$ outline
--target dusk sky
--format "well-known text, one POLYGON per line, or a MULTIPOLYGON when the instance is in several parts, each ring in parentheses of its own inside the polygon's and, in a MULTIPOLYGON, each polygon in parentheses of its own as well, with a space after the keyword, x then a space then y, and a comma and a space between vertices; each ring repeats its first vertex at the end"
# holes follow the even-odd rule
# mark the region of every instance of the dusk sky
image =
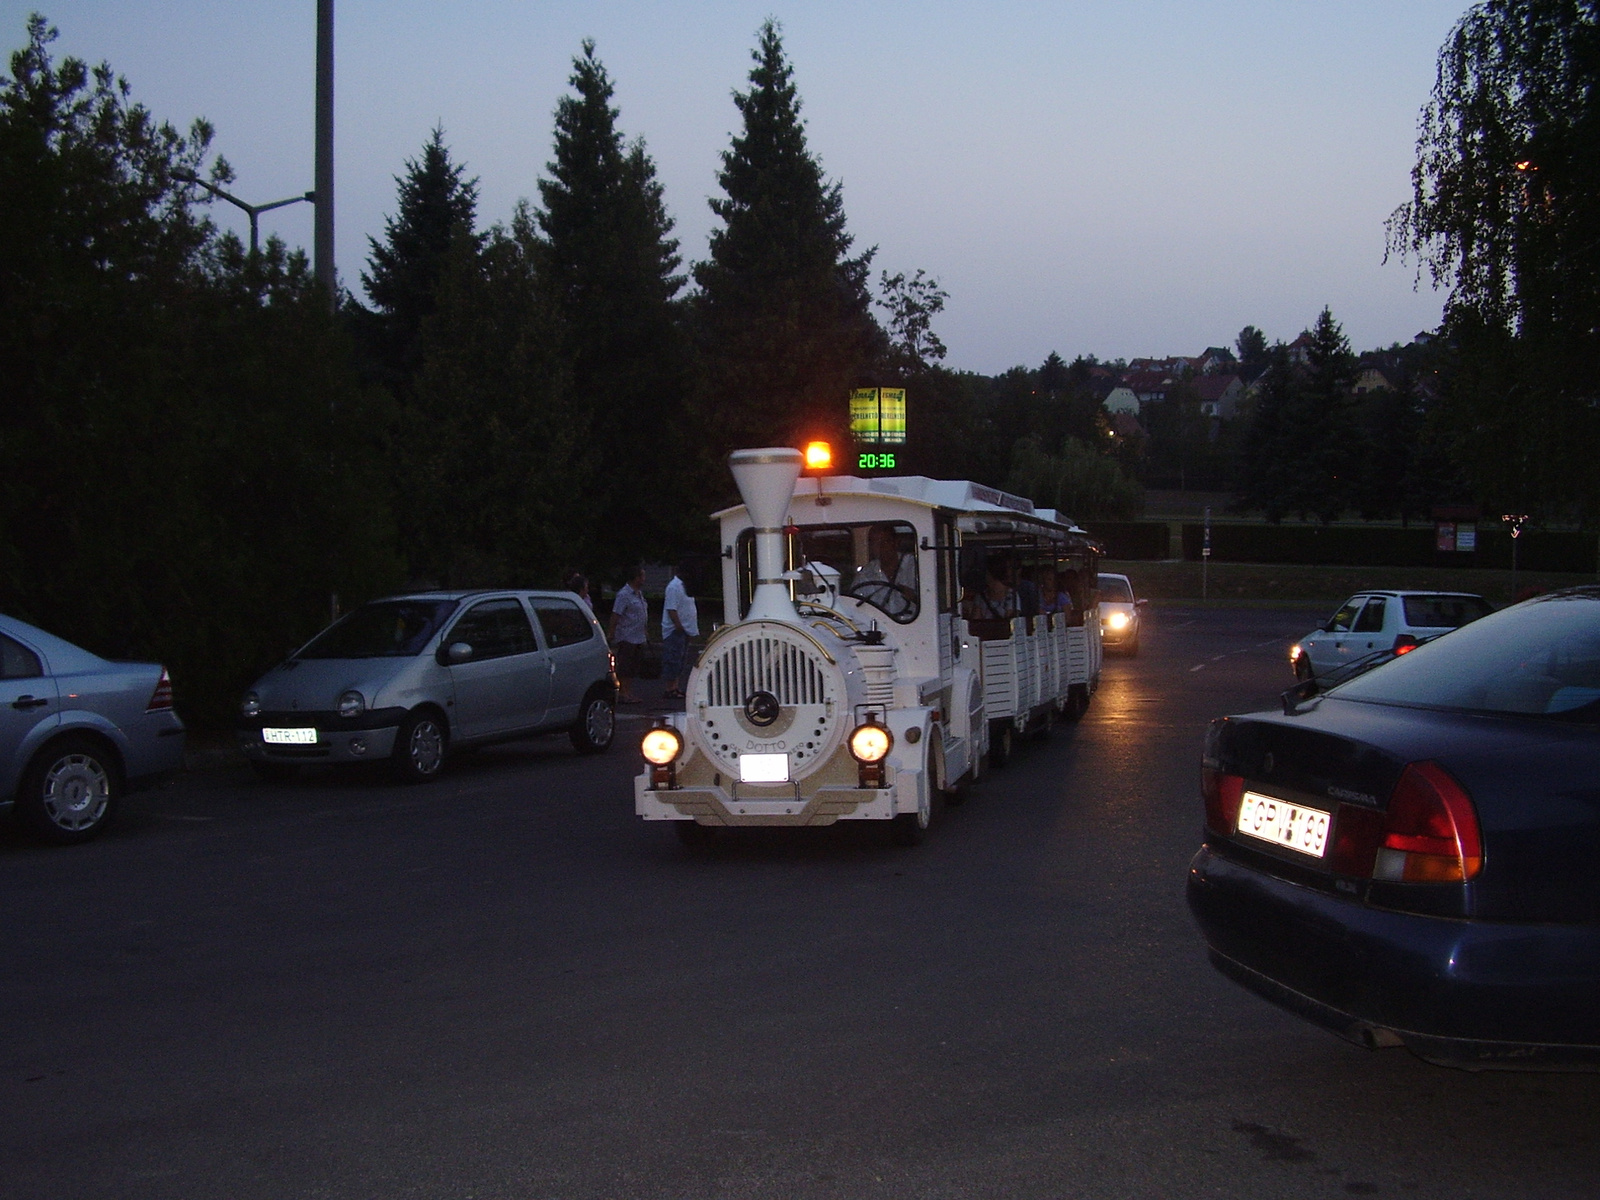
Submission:
MULTIPOLYGON (((621 127, 654 157, 686 261, 705 257, 717 168, 739 120, 730 93, 745 86, 757 27, 769 15, 781 22, 813 149, 829 178, 841 181, 849 226, 859 247, 878 246, 876 268, 936 275, 951 297, 936 328, 949 347, 948 366, 990 373, 1059 354, 1116 357, 1196 353, 1208 345, 1230 345, 1245 323, 1289 341, 1328 304, 1358 350, 1406 340, 1439 322, 1442 296, 1414 284, 1415 264, 1383 261, 1383 220, 1408 197, 1418 115, 1433 83, 1437 53, 1465 0, 1206 2, 787 3, 595 0, 582 4, 338 0, 336 8, 336 215, 339 276, 358 295, 369 242, 395 207, 395 179, 438 123, 454 156, 480 181, 480 222, 507 221, 518 198, 538 199, 536 183, 551 155, 552 116, 583 38, 591 36, 616 85, 621 127)), ((315 2, 234 4, 185 0, 60 0, 41 9, 62 32, 54 53, 109 61, 153 114, 182 127, 202 115, 217 127, 214 146, 236 169, 235 195, 262 204, 312 187, 315 2)), ((262 228, 310 251, 311 210, 300 204, 262 216, 262 228)), ((23 43, 29 4, 0 0, 6 55, 23 43)), ((246 235, 244 214, 217 204, 215 220, 246 235)))

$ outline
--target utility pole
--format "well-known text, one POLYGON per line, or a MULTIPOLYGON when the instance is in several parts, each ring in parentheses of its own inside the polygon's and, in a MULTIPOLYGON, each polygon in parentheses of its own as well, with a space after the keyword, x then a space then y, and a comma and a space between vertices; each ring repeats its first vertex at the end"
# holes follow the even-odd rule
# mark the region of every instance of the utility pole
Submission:
POLYGON ((313 262, 316 281, 326 291, 330 310, 337 305, 337 287, 334 258, 334 174, 333 151, 334 120, 333 97, 334 65, 333 45, 334 31, 334 0, 317 0, 316 78, 315 93, 315 161, 314 174, 315 218, 313 238, 313 262))

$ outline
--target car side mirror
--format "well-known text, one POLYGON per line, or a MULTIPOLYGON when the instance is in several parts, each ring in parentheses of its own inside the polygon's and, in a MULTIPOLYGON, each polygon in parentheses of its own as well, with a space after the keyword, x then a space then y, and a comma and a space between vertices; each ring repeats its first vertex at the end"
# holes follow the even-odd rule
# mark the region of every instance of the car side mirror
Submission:
POLYGON ((1145 607, 1149 602, 1148 598, 1140 598, 1135 601, 1135 607, 1145 607))
POLYGON ((474 652, 472 646, 465 642, 455 642, 445 646, 441 646, 437 656, 440 664, 448 666, 464 663, 471 660, 474 652))

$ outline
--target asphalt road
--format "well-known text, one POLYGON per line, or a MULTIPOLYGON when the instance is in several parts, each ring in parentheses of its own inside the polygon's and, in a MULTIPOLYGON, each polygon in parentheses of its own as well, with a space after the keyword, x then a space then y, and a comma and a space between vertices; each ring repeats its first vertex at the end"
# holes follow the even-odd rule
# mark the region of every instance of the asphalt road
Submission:
POLYGON ((746 837, 712 858, 688 855, 669 829, 631 816, 634 722, 605 759, 577 759, 560 738, 483 751, 434 785, 402 790, 377 776, 321 776, 270 788, 238 769, 214 769, 137 800, 101 842, 63 852, 0 831, 0 1195, 7 1197, 360 1198, 1263 1197, 1592 1197, 1600 1192, 1600 1076, 1466 1074, 1425 1065, 1402 1050, 1364 1052, 1279 1012, 1213 973, 1183 903, 1184 869, 1198 842, 1197 755, 1207 717, 1269 705, 1289 681, 1283 651, 1308 614, 1164 609, 1152 615, 1138 660, 1110 660, 1088 716, 989 775, 919 849, 893 849, 863 826, 746 837))

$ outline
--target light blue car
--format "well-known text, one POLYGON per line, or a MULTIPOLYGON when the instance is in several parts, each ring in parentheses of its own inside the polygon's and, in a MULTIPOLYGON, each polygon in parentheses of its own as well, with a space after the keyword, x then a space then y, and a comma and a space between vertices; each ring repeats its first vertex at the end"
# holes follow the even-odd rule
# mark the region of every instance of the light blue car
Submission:
POLYGON ((579 752, 594 753, 609 749, 614 733, 615 676, 605 636, 589 607, 575 593, 509 590, 417 593, 373 601, 347 614, 262 677, 241 699, 239 743, 255 771, 268 781, 285 781, 302 766, 388 760, 402 781, 419 782, 438 775, 451 751, 551 731, 567 731, 579 752))
POLYGON ((173 709, 171 678, 160 664, 109 661, 24 622, 0 615, 0 808, 8 808, 38 835, 57 843, 82 842, 97 835, 112 817, 123 794, 182 768, 186 730, 173 709))

